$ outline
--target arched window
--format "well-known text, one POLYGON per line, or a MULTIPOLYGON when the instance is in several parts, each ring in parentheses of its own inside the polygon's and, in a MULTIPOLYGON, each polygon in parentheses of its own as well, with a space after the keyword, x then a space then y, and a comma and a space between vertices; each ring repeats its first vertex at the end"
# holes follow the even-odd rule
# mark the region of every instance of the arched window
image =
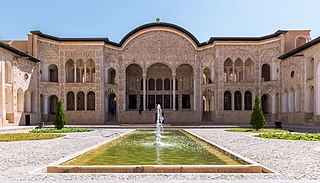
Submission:
POLYGON ((203 72, 203 84, 211 84, 212 83, 212 79, 210 77, 211 73, 211 69, 209 68, 205 68, 203 72))
POLYGON ((243 79, 244 72, 243 72, 244 70, 243 65, 243 61, 239 58, 237 59, 236 60, 234 66, 235 70, 234 77, 234 81, 237 82, 241 82, 243 79))
POLYGON ((143 90, 143 77, 140 81, 140 90, 143 90))
POLYGON ((149 78, 148 85, 149 89, 147 90, 155 90, 155 81, 152 77, 150 80, 149 78))
POLYGON ((241 94, 239 91, 236 91, 234 95, 235 109, 236 110, 241 110, 242 107, 241 94))
POLYGON ((67 110, 74 110, 75 108, 75 97, 74 92, 71 91, 67 93, 67 110))
POLYGON ((49 72, 49 82, 58 82, 58 67, 54 64, 51 64, 51 66, 50 64, 48 68, 49 72))
POLYGON ((265 81, 270 81, 270 66, 267 64, 263 64, 262 67, 262 77, 264 80, 265 81))
POLYGON ((234 81, 233 65, 233 63, 231 59, 229 57, 224 63, 224 82, 230 82, 234 81))
POLYGON ((85 106, 84 99, 85 101, 84 97, 85 98, 84 92, 79 92, 77 95, 77 110, 84 110, 85 108, 85 106))
POLYGON ((231 93, 228 91, 227 90, 224 94, 224 110, 231 110, 231 93))
POLYGON ((65 72, 66 82, 75 82, 75 74, 76 76, 75 68, 76 70, 75 64, 73 60, 68 60, 65 65, 65 72))
POLYGON ((87 94, 87 110, 95 110, 95 93, 91 91, 87 94))
POLYGON ((170 90, 170 79, 166 78, 164 81, 164 90, 170 90))
POLYGON ((115 84, 115 81, 116 73, 115 69, 111 68, 108 70, 108 83, 111 84, 115 84))
POLYGON ((161 91, 162 89, 162 79, 158 78, 156 81, 156 89, 157 91, 161 91))
POLYGON ((252 95, 250 91, 246 91, 245 94, 245 110, 252 110, 252 95))
POLYGON ((95 72, 95 64, 93 60, 91 59, 90 59, 86 62, 85 67, 85 74, 84 81, 87 82, 94 82, 95 72))
POLYGON ((82 61, 81 59, 77 61, 76 64, 76 69, 77 67, 76 74, 76 82, 84 82, 84 68, 85 66, 83 60, 82 61))

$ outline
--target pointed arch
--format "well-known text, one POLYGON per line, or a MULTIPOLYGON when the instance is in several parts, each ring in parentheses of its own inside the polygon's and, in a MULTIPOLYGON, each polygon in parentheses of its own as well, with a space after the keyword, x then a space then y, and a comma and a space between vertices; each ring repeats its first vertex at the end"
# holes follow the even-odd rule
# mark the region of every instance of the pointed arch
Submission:
POLYGON ((75 95, 73 91, 69 91, 67 94, 67 110, 75 110, 75 95))
POLYGON ((224 110, 231 110, 231 93, 229 91, 225 91, 224 94, 224 110))
POLYGON ((49 82, 58 82, 58 69, 57 65, 53 64, 50 64, 48 67, 48 76, 49 82))

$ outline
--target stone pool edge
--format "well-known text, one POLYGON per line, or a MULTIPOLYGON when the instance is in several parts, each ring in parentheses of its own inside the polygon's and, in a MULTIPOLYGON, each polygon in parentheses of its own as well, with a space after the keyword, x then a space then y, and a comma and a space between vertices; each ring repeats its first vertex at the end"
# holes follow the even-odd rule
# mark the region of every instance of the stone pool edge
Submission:
POLYGON ((99 143, 93 146, 77 152, 73 154, 48 165, 46 167, 42 172, 47 173, 277 173, 274 171, 264 167, 258 163, 251 160, 233 152, 202 137, 187 130, 183 129, 186 132, 220 149, 220 150, 245 162, 249 164, 245 165, 136 165, 114 166, 72 166, 60 165, 82 154, 92 150, 101 146, 109 142, 128 134, 136 130, 134 129, 115 137, 99 143))

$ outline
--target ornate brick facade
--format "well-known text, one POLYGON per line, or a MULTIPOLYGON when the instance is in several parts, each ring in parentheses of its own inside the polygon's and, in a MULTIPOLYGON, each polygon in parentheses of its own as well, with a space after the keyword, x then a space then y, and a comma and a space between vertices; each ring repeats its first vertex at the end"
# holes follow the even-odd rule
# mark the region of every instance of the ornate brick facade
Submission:
MULTIPOLYGON (((103 38, 88 39, 84 38, 59 38, 43 34, 34 30, 28 39, 32 44, 32 55, 42 61, 35 65, 30 62, 13 62, 13 66, 23 73, 29 74, 32 82, 27 84, 24 79, 19 79, 19 73, 15 73, 14 77, 17 81, 14 85, 12 96, 17 96, 17 91, 20 87, 24 93, 29 89, 35 96, 34 113, 36 117, 32 118, 32 123, 36 123, 40 120, 52 122, 55 111, 56 100, 61 99, 68 119, 68 124, 154 123, 155 104, 160 103, 164 109, 165 122, 173 124, 197 124, 201 123, 224 124, 248 124, 255 95, 262 98, 262 105, 267 120, 270 124, 277 120, 292 124, 317 124, 320 106, 317 102, 317 81, 318 75, 317 67, 319 60, 319 47, 314 46, 306 50, 302 50, 303 56, 286 58, 282 62, 278 57, 298 46, 309 41, 309 31, 278 31, 273 34, 257 38, 211 38, 206 42, 200 44, 193 35, 182 28, 172 24, 158 22, 144 25, 132 31, 119 43, 115 43, 103 38), (310 68, 315 72, 310 74, 310 68)), ((10 55, 9 51, 1 51, 0 55, 1 61, 9 60, 6 55, 10 55)), ((16 98, 12 103, 16 106, 16 98)), ((26 111, 14 113, 17 115, 26 111)))

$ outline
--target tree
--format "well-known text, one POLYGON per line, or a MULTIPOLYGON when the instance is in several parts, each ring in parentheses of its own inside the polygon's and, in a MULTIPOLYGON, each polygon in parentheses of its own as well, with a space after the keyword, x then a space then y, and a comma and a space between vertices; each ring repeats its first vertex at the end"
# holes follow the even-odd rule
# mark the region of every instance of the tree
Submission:
POLYGON ((57 107, 57 109, 54 121, 55 128, 60 129, 58 130, 62 129, 67 122, 67 119, 64 113, 61 100, 59 100, 57 107))
POLYGON ((260 100, 258 96, 256 96, 255 99, 255 103, 251 114, 250 125, 252 125, 252 126, 255 130, 259 130, 260 129, 264 126, 266 122, 263 114, 262 108, 260 104, 260 100))

